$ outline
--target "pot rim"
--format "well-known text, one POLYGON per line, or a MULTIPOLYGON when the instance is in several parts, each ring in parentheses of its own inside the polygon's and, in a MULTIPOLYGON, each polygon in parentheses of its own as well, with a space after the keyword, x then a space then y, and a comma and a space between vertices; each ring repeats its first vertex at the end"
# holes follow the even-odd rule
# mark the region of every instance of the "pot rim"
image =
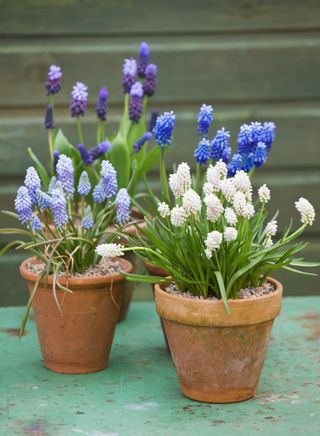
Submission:
MULTIPOLYGON (((112 275, 106 275, 90 277, 72 277, 68 278, 64 277, 59 278, 59 283, 64 286, 69 287, 90 287, 100 285, 104 285, 108 283, 112 283, 126 280, 125 277, 119 273, 112 275)), ((22 277, 26 280, 30 282, 36 282, 37 278, 36 274, 28 270, 27 263, 37 264, 42 263, 41 259, 37 258, 35 255, 26 259, 21 263, 20 268, 20 273, 22 277)), ((121 269, 125 272, 128 273, 132 272, 133 268, 132 264, 128 260, 117 257, 115 259, 119 262, 122 267, 121 269)), ((47 280, 48 285, 52 285, 54 276, 50 275, 47 280)), ((45 278, 44 278, 39 281, 39 284, 45 284, 45 278)))
POLYGON ((281 283, 273 278, 267 276, 267 281, 274 285, 276 289, 270 294, 250 299, 241 299, 236 300, 230 299, 228 301, 231 311, 230 316, 227 312, 223 300, 219 300, 193 299, 167 293, 157 283, 154 287, 157 313, 163 318, 183 324, 207 326, 227 326, 252 325, 273 319, 279 315, 281 307, 281 303, 283 288, 281 283))

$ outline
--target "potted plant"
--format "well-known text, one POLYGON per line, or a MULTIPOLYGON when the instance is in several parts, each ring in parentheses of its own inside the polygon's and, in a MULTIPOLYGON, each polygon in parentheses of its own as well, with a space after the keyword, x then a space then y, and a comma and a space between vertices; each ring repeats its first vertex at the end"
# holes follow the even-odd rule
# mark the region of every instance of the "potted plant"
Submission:
MULTIPOLYGON (((152 220, 148 220, 141 236, 132 241, 132 249, 141 253, 147 261, 169 273, 169 277, 128 275, 130 279, 155 283, 155 297, 157 311, 163 321, 166 334, 182 390, 186 396, 199 401, 220 403, 242 401, 254 396, 261 372, 274 320, 280 312, 282 295, 282 284, 272 278, 273 271, 280 268, 305 274, 299 267, 318 267, 318 263, 306 262, 300 257, 296 257, 307 244, 295 241, 315 219, 315 211, 307 199, 300 198, 295 204, 301 216, 302 225, 293 232, 291 224, 281 235, 277 235, 277 214, 268 220, 267 204, 270 199, 270 191, 265 184, 254 192, 249 175, 240 166, 255 161, 261 166, 261 154, 265 162, 267 155, 267 146, 260 140, 270 126, 254 123, 247 127, 242 127, 237 144, 243 148, 243 153, 230 160, 230 153, 226 163, 220 158, 215 165, 209 165, 205 175, 205 182, 201 183, 201 174, 198 169, 192 182, 189 165, 182 162, 168 180, 174 199, 173 204, 161 202, 158 207, 158 215, 152 220), (245 158, 245 151, 253 154, 245 158)), ((212 148, 218 141, 212 143, 203 138, 195 153, 199 165, 212 161, 212 148)), ((100 252, 107 258, 111 253, 107 243, 100 252)), ((131 248, 118 246, 119 254, 131 248)), ((168 195, 168 186, 163 191, 168 195)))
POLYGON ((87 171, 83 171, 77 184, 75 184, 75 173, 72 160, 62 153, 57 161, 55 174, 52 178, 47 191, 43 188, 39 175, 34 167, 28 167, 24 183, 18 190, 15 202, 16 213, 4 212, 20 221, 27 228, 0 229, 0 233, 16 234, 27 239, 27 241, 17 240, 10 243, 3 249, 2 254, 14 246, 18 249, 29 250, 34 256, 27 259, 21 264, 20 273, 27 282, 30 296, 23 319, 20 334, 22 335, 31 305, 32 306, 45 367, 51 370, 64 373, 84 373, 102 370, 107 366, 114 333, 124 292, 125 280, 121 272, 132 272, 132 266, 129 261, 115 257, 105 262, 94 249, 97 243, 104 241, 112 242, 117 236, 115 232, 106 234, 105 229, 110 225, 116 223, 119 230, 130 221, 130 198, 125 188, 118 189, 116 171, 109 161, 103 160, 101 164, 100 179, 94 187, 90 182, 87 171))

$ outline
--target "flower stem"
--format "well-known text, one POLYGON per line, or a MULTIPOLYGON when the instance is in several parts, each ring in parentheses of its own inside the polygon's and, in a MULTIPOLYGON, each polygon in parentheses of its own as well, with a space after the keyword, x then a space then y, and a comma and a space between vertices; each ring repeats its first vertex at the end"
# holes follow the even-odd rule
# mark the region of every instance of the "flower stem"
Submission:
POLYGON ((84 144, 84 139, 82 129, 80 117, 78 115, 77 120, 77 127, 79 142, 82 144, 84 144))

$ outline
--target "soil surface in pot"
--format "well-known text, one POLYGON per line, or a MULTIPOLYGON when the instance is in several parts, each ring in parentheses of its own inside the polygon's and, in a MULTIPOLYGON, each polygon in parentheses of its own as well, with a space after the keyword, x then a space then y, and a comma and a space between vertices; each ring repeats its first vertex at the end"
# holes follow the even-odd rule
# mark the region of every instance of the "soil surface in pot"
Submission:
MULTIPOLYGON (((111 261, 110 263, 106 263, 102 262, 96 265, 91 266, 87 268, 81 273, 69 273, 63 272, 59 273, 59 277, 77 278, 88 277, 110 276, 113 275, 118 274, 120 269, 120 265, 118 261, 111 261)), ((45 270, 46 266, 44 263, 34 264, 28 262, 27 269, 31 272, 37 274, 37 275, 45 270)))
MULTIPOLYGON (((248 287, 239 290, 238 295, 238 299, 251 299, 267 295, 275 291, 275 287, 270 283, 266 281, 260 286, 256 288, 248 286, 248 287)), ((210 296, 206 299, 202 296, 196 296, 192 295, 189 291, 181 292, 178 287, 175 283, 173 283, 166 287, 165 290, 168 294, 179 296, 186 298, 195 299, 206 300, 218 300, 218 297, 210 296)))

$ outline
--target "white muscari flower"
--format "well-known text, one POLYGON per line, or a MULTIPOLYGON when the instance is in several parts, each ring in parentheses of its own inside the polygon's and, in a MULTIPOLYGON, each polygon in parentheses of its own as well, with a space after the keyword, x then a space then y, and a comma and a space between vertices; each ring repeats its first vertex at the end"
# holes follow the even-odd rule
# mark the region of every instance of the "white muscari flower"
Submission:
POLYGON ((201 199, 199 195, 192 189, 189 189, 184 193, 182 201, 183 203, 183 207, 186 212, 187 215, 194 214, 192 215, 197 215, 201 210, 201 199))
POLYGON ((182 196, 187 190, 191 188, 191 183, 192 183, 191 179, 190 168, 188 164, 183 162, 179 165, 176 173, 170 175, 169 178, 169 185, 175 198, 178 198, 182 196))
POLYGON ((270 248, 273 244, 272 238, 269 236, 267 236, 264 241, 263 244, 264 247, 266 248, 270 248))
POLYGON ((208 194, 204 199, 204 201, 207 207, 207 217, 209 221, 216 222, 224 211, 224 209, 220 200, 215 194, 208 194))
POLYGON ((228 202, 232 202, 235 194, 236 193, 236 189, 233 183, 233 178, 229 178, 222 181, 221 182, 220 187, 221 191, 228 202))
POLYGON ((158 209, 157 209, 159 213, 162 218, 165 218, 170 215, 170 209, 167 203, 163 202, 159 203, 158 204, 158 209))
POLYGON ((176 227, 180 227, 185 223, 187 216, 185 209, 183 207, 175 206, 171 211, 171 223, 176 227))
POLYGON ((235 213, 245 218, 252 218, 255 212, 254 209, 253 205, 249 202, 247 201, 246 196, 243 192, 237 191, 234 197, 233 203, 235 212, 235 213))
POLYGON ((238 233, 237 229, 233 227, 226 227, 223 234, 224 238, 227 243, 231 242, 237 239, 238 233))
POLYGON ((169 179, 169 185, 172 192, 175 198, 178 198, 183 195, 182 188, 179 182, 178 177, 176 173, 172 174, 170 174, 169 179))
POLYGON ((99 255, 103 257, 110 258, 119 257, 124 255, 123 248, 124 250, 124 246, 120 244, 112 243, 104 243, 106 244, 101 244, 96 247, 95 252, 99 255))
POLYGON ((219 174, 221 179, 224 179, 226 177, 227 173, 227 165, 220 159, 217 163, 216 161, 215 167, 214 167, 219 174))
POLYGON ((218 231, 213 231, 209 233, 208 232, 205 242, 206 248, 205 252, 207 257, 211 259, 212 253, 212 251, 217 249, 219 248, 221 244, 223 239, 223 234, 218 231))
POLYGON ((210 165, 207 170, 206 174, 207 180, 213 187, 213 191, 217 193, 220 189, 221 181, 221 177, 219 172, 216 168, 211 165, 210 165))
POLYGON ((261 203, 265 203, 265 204, 269 202, 271 197, 270 194, 270 189, 266 186, 268 185, 264 184, 258 189, 258 193, 259 197, 261 203))
POLYGON ((277 232, 277 222, 278 221, 274 220, 268 223, 266 227, 265 232, 268 237, 275 236, 277 232))
POLYGON ((252 189, 252 187, 250 179, 247 173, 242 170, 241 171, 237 171, 235 175, 232 179, 233 184, 237 191, 240 191, 244 193, 251 193, 252 189))
POLYGON ((229 207, 227 207, 224 212, 224 216, 226 220, 229 225, 234 226, 237 222, 237 217, 233 209, 229 207))
POLYGON ((301 221, 303 224, 312 225, 315 219, 315 211, 311 203, 306 199, 302 197, 300 197, 300 198, 296 203, 295 201, 295 206, 298 211, 301 215, 301 221))
POLYGON ((203 193, 206 195, 210 194, 214 192, 214 186, 209 182, 205 182, 203 186, 203 193))

